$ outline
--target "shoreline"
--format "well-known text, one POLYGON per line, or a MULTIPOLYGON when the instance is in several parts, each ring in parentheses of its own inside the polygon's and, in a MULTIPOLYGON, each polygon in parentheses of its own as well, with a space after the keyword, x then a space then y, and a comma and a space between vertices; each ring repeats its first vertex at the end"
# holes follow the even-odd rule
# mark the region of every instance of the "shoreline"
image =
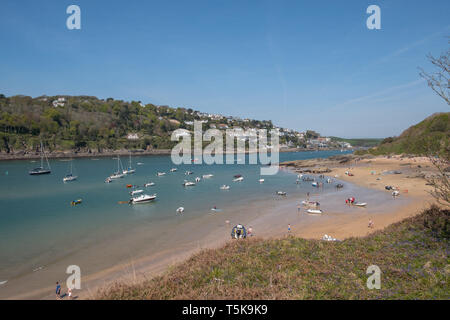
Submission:
MULTIPOLYGON (((146 150, 140 149, 138 150, 116 150, 112 151, 110 150, 102 152, 92 152, 60 151, 46 153, 47 159, 59 159, 82 158, 97 158, 115 156, 128 156, 129 154, 141 156, 150 156, 171 155, 171 149, 158 149, 146 150)), ((41 157, 39 152, 21 151, 16 151, 13 153, 0 152, 0 161, 27 160, 35 160, 41 157)), ((291 152, 302 152, 325 151, 330 151, 341 150, 334 148, 324 148, 319 150, 315 149, 288 148, 279 150, 280 153, 291 152)), ((254 153, 247 150, 244 154, 254 153)), ((242 154, 242 152, 230 152, 237 154, 242 154)), ((231 153, 226 151, 221 154, 228 154, 231 153)))
MULTIPOLYGON (((366 236, 371 233, 384 228, 388 225, 419 213, 422 207, 426 207, 431 198, 424 193, 425 181, 421 178, 412 178, 405 175, 382 175, 378 171, 376 176, 369 173, 376 168, 404 168, 398 159, 390 159, 386 164, 386 159, 372 158, 358 161, 354 164, 336 164, 336 168, 329 165, 331 171, 326 175, 332 177, 338 174, 338 179, 349 183, 356 188, 375 190, 381 195, 382 184, 396 181, 403 190, 407 187, 411 190, 407 193, 402 193, 400 201, 394 202, 394 206, 380 204, 379 209, 357 209, 348 215, 348 210, 355 210, 346 206, 336 206, 344 195, 332 191, 324 195, 330 204, 326 215, 317 217, 307 217, 303 220, 299 220, 296 213, 296 204, 299 199, 291 199, 280 201, 267 201, 266 205, 249 204, 249 209, 244 218, 239 212, 232 212, 247 226, 251 224, 256 232, 255 238, 266 239, 280 238, 287 235, 285 225, 293 222, 292 234, 298 237, 309 239, 320 239, 325 233, 341 240, 352 237, 366 236), (375 226, 373 229, 367 229, 367 220, 374 217, 375 226), (350 177, 342 173, 348 169, 356 174, 350 177), (383 177, 379 184, 373 184, 377 177, 383 177), (405 183, 413 184, 413 188, 408 187, 405 183)), ((228 234, 230 226, 223 224, 223 215, 220 222, 216 219, 216 227, 203 235, 201 240, 187 241, 177 248, 167 248, 155 253, 133 258, 129 262, 116 264, 99 272, 85 276, 83 289, 75 293, 80 299, 91 299, 97 290, 113 285, 118 282, 135 282, 162 274, 174 265, 182 262, 204 249, 216 249, 230 241, 228 234), (217 236, 219 230, 221 236, 217 236)), ((53 295, 45 294, 53 291, 53 287, 41 288, 41 289, 10 297, 7 299, 26 299, 33 298, 53 299, 53 295)), ((297 170, 304 170, 304 166, 287 166, 282 162, 281 167, 293 172, 297 170)), ((308 161, 316 166, 329 161, 320 159, 300 161, 308 161)), ((187 227, 196 225, 196 220, 188 222, 187 227)), ((216 215, 211 215, 208 220, 213 222, 216 215)), ((228 213, 226 218, 230 219, 228 213)))

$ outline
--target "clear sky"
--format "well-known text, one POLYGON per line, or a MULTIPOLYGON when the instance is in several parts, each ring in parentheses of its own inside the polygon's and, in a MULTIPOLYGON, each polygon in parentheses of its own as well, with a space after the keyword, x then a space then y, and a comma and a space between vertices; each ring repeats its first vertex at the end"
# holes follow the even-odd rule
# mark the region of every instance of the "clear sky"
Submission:
POLYGON ((450 0, 394 0, 384 1, 344 0, 340 1, 222 0, 143 1, 139 0, 75 0, 33 1, 1 0, 0 5, 0 93, 7 95, 23 94, 33 96, 62 94, 107 97, 180 107, 192 107, 201 111, 259 119, 271 119, 277 125, 299 130, 312 129, 326 135, 349 137, 384 137, 398 134, 409 126, 438 111, 448 111, 448 105, 435 95, 419 77, 419 66, 431 69, 426 57, 428 53, 438 55, 447 50, 450 33, 450 0), (71 3, 81 7, 81 30, 68 30, 66 26, 66 9, 71 3), (381 7, 381 30, 368 30, 366 26, 366 9, 371 3, 381 7))

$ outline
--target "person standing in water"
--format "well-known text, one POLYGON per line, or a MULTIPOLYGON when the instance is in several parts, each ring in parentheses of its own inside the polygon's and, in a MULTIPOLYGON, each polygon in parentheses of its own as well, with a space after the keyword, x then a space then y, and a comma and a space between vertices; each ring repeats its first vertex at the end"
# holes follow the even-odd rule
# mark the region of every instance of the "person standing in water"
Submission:
POLYGON ((297 203, 297 211, 300 215, 301 207, 300 202, 298 205, 297 203))
POLYGON ((292 225, 288 224, 288 234, 292 233, 291 232, 291 226, 292 225))

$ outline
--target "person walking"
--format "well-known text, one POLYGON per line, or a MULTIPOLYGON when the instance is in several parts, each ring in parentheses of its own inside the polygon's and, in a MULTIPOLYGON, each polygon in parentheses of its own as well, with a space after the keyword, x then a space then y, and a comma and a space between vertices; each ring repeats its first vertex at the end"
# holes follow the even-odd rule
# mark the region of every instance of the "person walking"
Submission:
POLYGON ((61 287, 59 283, 60 282, 56 282, 56 299, 60 299, 61 297, 61 287))

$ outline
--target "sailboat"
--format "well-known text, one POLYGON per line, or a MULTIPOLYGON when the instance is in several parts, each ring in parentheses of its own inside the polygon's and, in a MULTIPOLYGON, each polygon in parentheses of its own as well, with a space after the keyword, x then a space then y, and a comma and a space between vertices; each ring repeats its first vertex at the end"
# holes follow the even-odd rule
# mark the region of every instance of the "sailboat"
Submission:
POLYGON ((68 182, 76 180, 78 177, 73 175, 73 161, 71 158, 70 163, 70 173, 66 175, 63 179, 63 182, 68 182))
POLYGON ((117 156, 118 166, 117 171, 114 173, 108 178, 113 179, 123 178, 126 175, 122 172, 124 171, 122 165, 120 161, 120 157, 119 155, 117 156), (122 167, 122 171, 121 169, 122 167))
POLYGON ((136 170, 132 168, 131 163, 131 154, 130 152, 129 159, 129 165, 127 169, 125 170, 123 170, 123 174, 131 174, 135 173, 136 170))
POLYGON ((29 171, 29 174, 32 175, 38 175, 49 174, 51 173, 51 169, 47 158, 44 152, 42 141, 40 143, 41 149, 40 147, 41 157, 41 166, 32 170, 29 171), (44 167, 43 163, 44 157, 45 157, 47 164, 48 169, 44 168, 44 167))

